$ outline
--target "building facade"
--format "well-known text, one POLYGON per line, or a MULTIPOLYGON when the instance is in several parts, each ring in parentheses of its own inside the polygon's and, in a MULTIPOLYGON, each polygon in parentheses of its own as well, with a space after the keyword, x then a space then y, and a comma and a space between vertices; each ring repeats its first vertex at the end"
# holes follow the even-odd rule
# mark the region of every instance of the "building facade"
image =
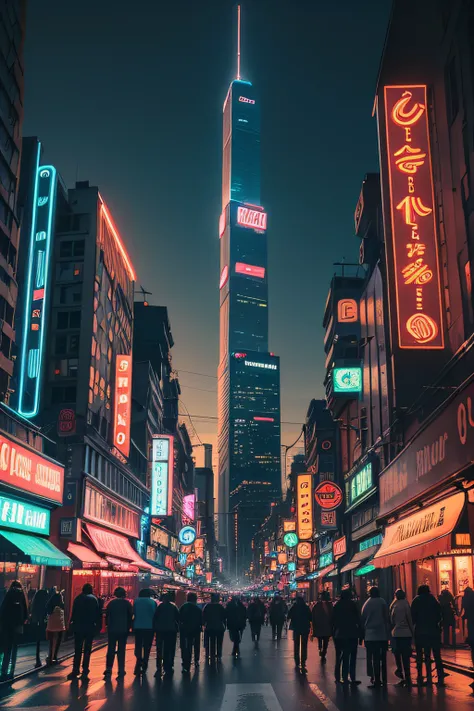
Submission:
POLYGON ((268 306, 267 215, 260 204, 260 104, 254 88, 250 82, 237 79, 230 86, 223 108, 223 156, 222 211, 219 228, 220 246, 220 346, 218 376, 218 445, 219 463, 218 482, 219 538, 232 556, 232 570, 244 568, 250 561, 248 544, 235 538, 246 526, 236 526, 235 521, 249 516, 256 521, 262 521, 268 513, 270 503, 281 493, 280 445, 279 363, 277 358, 268 352, 268 306), (250 512, 244 481, 259 487, 259 482, 265 482, 258 499, 258 506, 250 512), (236 567, 234 553, 240 557, 236 567))

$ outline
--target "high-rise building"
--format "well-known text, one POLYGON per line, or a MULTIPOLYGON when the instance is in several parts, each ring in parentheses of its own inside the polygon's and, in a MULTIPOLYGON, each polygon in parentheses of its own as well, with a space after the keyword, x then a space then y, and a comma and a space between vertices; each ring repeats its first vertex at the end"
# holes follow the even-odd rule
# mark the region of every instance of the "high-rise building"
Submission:
POLYGON ((15 341, 15 328, 14 319, 18 290, 16 269, 20 235, 19 219, 17 205, 18 183, 20 170, 21 136, 23 113, 23 46, 25 23, 25 1, 3 0, 0 9, 0 61, 2 69, 0 73, 0 129, 1 137, 0 164, 0 267, 1 271, 0 290, 0 400, 8 402, 9 396, 10 379, 13 373, 12 347, 15 341))
POLYGON ((241 570, 248 564, 245 544, 239 532, 246 530, 245 521, 261 522, 268 515, 270 505, 281 492, 280 457, 280 392, 279 359, 268 351, 268 280, 267 257, 267 215, 260 203, 260 109, 258 97, 252 84, 240 78, 240 52, 238 76, 231 84, 223 107, 223 157, 222 212, 219 225, 220 249, 220 347, 218 377, 218 442, 219 464, 218 485, 219 541, 227 547, 233 570, 237 568, 232 551, 239 558, 241 570), (258 496, 249 497, 244 493, 247 486, 263 487, 258 496), (238 518, 239 526, 233 524, 238 518))

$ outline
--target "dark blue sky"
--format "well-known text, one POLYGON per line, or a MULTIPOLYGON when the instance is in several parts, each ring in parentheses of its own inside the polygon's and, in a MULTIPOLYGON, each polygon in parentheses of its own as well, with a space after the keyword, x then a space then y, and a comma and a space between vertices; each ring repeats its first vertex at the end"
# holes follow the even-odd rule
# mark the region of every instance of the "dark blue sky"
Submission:
MULTIPOLYGON (((69 186, 85 178, 100 187, 131 254, 141 284, 154 293, 149 302, 168 306, 175 340, 173 361, 175 368, 215 376, 218 352, 218 223, 221 195, 222 104, 235 71, 233 3, 229 0, 144 0, 134 3, 129 0, 44 0, 29 3, 25 55, 25 135, 38 135, 45 145, 45 159, 54 163, 69 186)), ((269 215, 270 348, 281 357, 282 420, 302 423, 311 397, 321 397, 324 361, 321 321, 334 261, 358 259, 358 241, 353 234, 353 214, 364 173, 377 169, 376 125, 371 116, 377 72, 389 13, 390 0, 333 0, 243 0, 242 76, 254 83, 260 95, 262 115, 262 198, 269 215)), ((181 373, 184 402, 192 414, 216 416, 216 379, 181 373)), ((215 431, 215 420, 194 421, 203 439, 215 431)), ((300 427, 283 425, 283 443, 290 443, 300 427)))

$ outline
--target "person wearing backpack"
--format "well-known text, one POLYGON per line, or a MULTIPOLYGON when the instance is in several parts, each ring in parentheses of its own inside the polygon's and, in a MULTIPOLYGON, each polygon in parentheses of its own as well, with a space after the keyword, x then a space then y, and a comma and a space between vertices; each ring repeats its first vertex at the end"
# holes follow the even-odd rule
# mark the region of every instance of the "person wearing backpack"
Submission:
POLYGON ((23 626, 27 620, 28 614, 24 591, 20 581, 16 580, 11 583, 11 585, 4 598, 0 608, 0 637, 3 649, 3 659, 0 676, 0 681, 4 681, 8 679, 13 679, 15 670, 19 639, 23 632, 23 626))

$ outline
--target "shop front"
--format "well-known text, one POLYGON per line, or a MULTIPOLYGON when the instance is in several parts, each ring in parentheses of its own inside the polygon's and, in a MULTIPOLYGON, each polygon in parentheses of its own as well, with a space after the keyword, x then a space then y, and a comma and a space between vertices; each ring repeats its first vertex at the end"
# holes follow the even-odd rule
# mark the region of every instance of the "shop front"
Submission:
POLYGON ((446 589, 454 595, 459 611, 465 587, 473 585, 474 482, 474 414, 471 409, 474 398, 474 380, 471 376, 471 382, 454 392, 442 407, 438 408, 395 459, 380 475, 380 507, 379 522, 385 524, 384 541, 373 561, 380 567, 392 569, 394 588, 400 587, 406 590, 409 601, 415 595, 419 585, 427 584, 436 596, 446 589))
POLYGON ((64 470, 61 465, 1 431, 0 436, 0 603, 12 580, 21 580, 29 604, 38 589, 62 585, 72 564, 71 559, 52 544, 49 538, 51 531, 51 511, 63 503, 64 470))

